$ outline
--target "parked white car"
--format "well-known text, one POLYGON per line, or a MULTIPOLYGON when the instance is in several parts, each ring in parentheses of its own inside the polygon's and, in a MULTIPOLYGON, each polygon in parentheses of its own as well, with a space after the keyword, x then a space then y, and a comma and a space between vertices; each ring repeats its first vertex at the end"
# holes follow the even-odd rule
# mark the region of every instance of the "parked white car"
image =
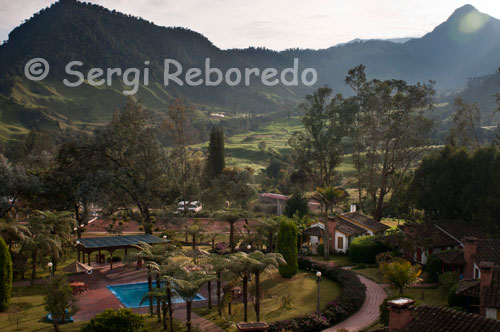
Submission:
POLYGON ((202 205, 200 201, 191 201, 193 202, 186 201, 182 201, 178 203, 178 206, 177 211, 180 212, 184 212, 185 208, 185 205, 187 205, 187 208, 188 212, 198 212, 202 211, 202 205))

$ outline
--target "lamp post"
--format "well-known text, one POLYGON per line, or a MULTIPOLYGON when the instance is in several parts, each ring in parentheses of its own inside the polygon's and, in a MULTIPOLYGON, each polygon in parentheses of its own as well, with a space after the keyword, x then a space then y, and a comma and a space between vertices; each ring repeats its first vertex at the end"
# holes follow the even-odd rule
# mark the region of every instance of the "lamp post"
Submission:
POLYGON ((319 316, 320 312, 320 285, 322 273, 319 270, 316 274, 317 280, 316 279, 317 285, 317 302, 316 311, 319 316))
POLYGON ((252 248, 253 247, 249 244, 248 246, 247 244, 247 250, 250 252, 252 248))
POLYGON ((79 263, 80 259, 80 241, 77 240, 75 243, 76 244, 77 254, 77 260, 79 263))
POLYGON ((52 262, 49 262, 47 266, 48 266, 49 274, 49 279, 51 282, 52 278, 52 274, 53 264, 52 262))

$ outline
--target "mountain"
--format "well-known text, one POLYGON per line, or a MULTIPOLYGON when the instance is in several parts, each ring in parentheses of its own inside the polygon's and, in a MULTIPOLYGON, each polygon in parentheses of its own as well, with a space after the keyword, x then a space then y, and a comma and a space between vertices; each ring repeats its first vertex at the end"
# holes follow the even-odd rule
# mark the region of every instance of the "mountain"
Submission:
POLYGON ((500 64, 500 21, 478 11, 469 5, 459 8, 444 22, 423 37, 411 39, 403 43, 381 40, 358 41, 319 50, 293 49, 280 52, 258 48, 220 50, 201 34, 187 29, 161 27, 137 17, 109 10, 101 6, 70 0, 62 0, 42 10, 10 33, 8 41, 0 46, 0 140, 14 139, 32 128, 56 130, 89 130, 108 121, 115 109, 124 104, 123 83, 115 79, 110 86, 92 86, 86 83, 76 88, 68 88, 61 81, 69 76, 63 71, 67 63, 76 59, 84 63, 79 70, 85 73, 91 68, 144 68, 147 60, 151 75, 149 85, 140 87, 136 97, 160 116, 175 96, 186 98, 194 108, 230 112, 268 114, 277 110, 293 107, 316 87, 327 84, 336 92, 351 93, 342 81, 349 69, 361 63, 367 66, 368 75, 379 79, 396 78, 412 82, 434 80, 438 89, 459 89, 469 78, 493 73, 500 64), (194 87, 172 85, 165 87, 163 83, 163 61, 166 57, 181 62, 184 72, 190 67, 204 68, 205 58, 210 58, 213 66, 225 71, 229 68, 260 68, 273 67, 279 70, 292 66, 294 58, 299 58, 299 70, 309 67, 315 68, 319 74, 317 84, 311 88, 303 85, 292 87, 281 84, 269 87, 256 80, 249 86, 230 86, 225 84, 215 87, 198 86, 194 87), (44 81, 28 81, 24 75, 24 66, 28 60, 40 57, 49 60, 51 71, 44 81))

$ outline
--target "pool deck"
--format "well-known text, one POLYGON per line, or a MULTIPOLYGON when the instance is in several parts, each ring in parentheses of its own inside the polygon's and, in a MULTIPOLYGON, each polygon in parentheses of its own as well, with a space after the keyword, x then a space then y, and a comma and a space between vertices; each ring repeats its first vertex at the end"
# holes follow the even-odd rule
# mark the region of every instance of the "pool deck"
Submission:
MULTIPOLYGON (((106 286, 115 284, 119 284, 139 282, 143 282, 147 281, 147 272, 145 268, 137 270, 132 267, 126 267, 121 264, 116 264, 112 271, 107 267, 96 269, 92 275, 83 274, 70 276, 68 279, 71 281, 81 281, 89 284, 89 291, 81 295, 79 301, 80 311, 72 317, 76 321, 89 320, 97 314, 102 312, 106 309, 117 309, 125 307, 110 291, 106 286)), ((131 309, 137 313, 146 313, 150 310, 148 306, 143 308, 137 308, 131 309)), ((199 292, 203 297, 208 298, 208 293, 206 287, 203 287, 199 292)), ((193 307, 206 306, 206 301, 198 301, 193 303, 193 307)), ((184 303, 174 304, 174 312, 179 310, 175 310, 185 307, 184 303)))

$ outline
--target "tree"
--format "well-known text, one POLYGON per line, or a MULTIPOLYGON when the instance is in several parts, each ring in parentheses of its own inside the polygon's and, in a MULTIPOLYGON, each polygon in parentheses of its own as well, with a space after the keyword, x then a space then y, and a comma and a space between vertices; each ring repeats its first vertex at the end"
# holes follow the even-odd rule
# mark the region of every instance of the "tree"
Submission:
POLYGON ((210 188, 207 195, 209 198, 217 203, 226 202, 230 202, 231 206, 237 208, 246 209, 250 203, 257 195, 255 190, 252 185, 253 181, 253 170, 249 168, 242 169, 235 167, 225 168, 219 176, 210 182, 210 188))
POLYGON ((12 265, 12 261, 10 253, 4 240, 0 236, 0 313, 8 308, 10 301, 12 286, 13 270, 12 265))
POLYGON ((7 244, 10 252, 12 249, 12 245, 14 242, 23 243, 30 234, 28 227, 21 224, 15 219, 0 219, 0 234, 7 244))
POLYGON ((234 273, 238 274, 242 281, 243 302, 244 312, 244 322, 248 322, 248 286, 250 275, 250 268, 252 261, 245 252, 237 252, 237 253, 230 255, 229 258, 231 261, 231 269, 234 273))
POLYGON ((235 247, 236 245, 234 237, 234 224, 243 216, 242 211, 236 210, 228 210, 224 211, 221 211, 216 214, 216 218, 228 223, 229 223, 230 227, 230 237, 229 242, 231 253, 235 253, 235 247))
POLYGON ((435 92, 431 83, 410 85, 400 80, 366 80, 365 66, 361 65, 349 70, 346 82, 354 91, 355 95, 343 104, 344 114, 351 114, 350 122, 355 124, 356 130, 354 136, 356 138, 352 147, 362 159, 355 163, 358 168, 358 181, 374 205, 372 215, 375 220, 381 220, 386 204, 385 198, 389 194, 397 190, 403 180, 404 176, 412 164, 430 145, 430 132, 432 128, 432 122, 424 116, 424 112, 432 107, 432 99, 435 92))
POLYGON ((78 298, 73 294, 72 289, 67 281, 65 275, 59 274, 53 277, 47 284, 45 290, 45 295, 44 300, 45 308, 52 316, 52 323, 56 332, 60 331, 59 329, 59 325, 64 323, 66 317, 75 314, 78 310, 78 298))
MULTIPOLYGON (((229 268, 231 261, 226 257, 222 256, 218 254, 211 254, 207 259, 208 264, 210 264, 213 272, 214 271, 216 278, 216 287, 217 305, 219 317, 223 316, 222 315, 221 289, 224 277, 224 272, 229 268)), ((211 294, 208 295, 211 296, 211 294)))
POLYGON ((270 272, 274 270, 278 267, 287 264, 283 256, 280 254, 271 253, 265 254, 258 250, 249 254, 248 256, 251 260, 251 263, 249 267, 249 271, 254 274, 255 278, 255 306, 256 320, 260 321, 260 277, 262 273, 266 272, 270 272))
POLYGON ((330 185, 334 179, 335 173, 335 169, 341 161, 342 152, 341 143, 342 138, 345 134, 345 123, 343 116, 341 105, 343 99, 341 94, 331 98, 332 90, 327 87, 321 87, 311 95, 307 95, 305 101, 300 106, 305 113, 302 122, 304 125, 304 130, 294 133, 289 143, 297 155, 298 160, 298 164, 311 171, 315 176, 316 183, 322 186, 330 185))
POLYGON ((4 218, 14 207, 18 199, 23 195, 30 191, 30 188, 34 179, 26 174, 25 170, 20 166, 11 164, 6 157, 0 154, 0 218, 4 218))
POLYGON ((421 273, 421 270, 419 265, 412 266, 410 262, 402 260, 389 263, 385 263, 381 264, 380 268, 383 273, 392 286, 399 290, 400 295, 403 295, 405 288, 412 284, 416 282, 421 273))
POLYGON ((325 259, 329 260, 330 249, 329 247, 330 237, 328 225, 328 213, 333 212, 333 208, 336 207, 339 202, 344 199, 348 196, 347 192, 343 188, 329 186, 324 188, 318 188, 314 194, 314 199, 320 202, 323 208, 323 221, 325 228, 324 235, 324 251, 325 259))
POLYGON ((155 131, 151 121, 150 113, 142 106, 128 99, 124 109, 119 113, 115 113, 112 121, 105 129, 97 132, 95 136, 95 147, 98 158, 101 162, 101 172, 105 172, 108 182, 107 189, 114 198, 129 214, 133 218, 142 225, 146 234, 152 234, 154 221, 151 215, 151 209, 161 203, 161 198, 168 186, 167 170, 169 165, 165 151, 161 148, 155 131), (130 204, 135 204, 139 212, 135 213, 129 209, 130 204))
POLYGON ((89 323, 84 326, 81 331, 84 332, 146 332, 149 330, 146 326, 145 319, 142 315, 133 313, 131 309, 126 309, 122 308, 117 310, 108 309, 92 318, 89 323))
POLYGON ((274 252, 275 245, 274 240, 278 232, 280 225, 280 219, 276 217, 266 218, 260 221, 259 225, 257 227, 257 233, 262 234, 267 237, 267 242, 266 246, 268 252, 274 252))
POLYGON ((472 146, 477 149, 481 144, 478 136, 478 132, 481 120, 481 115, 477 103, 468 103, 458 96, 454 101, 455 113, 453 116, 453 126, 450 130, 448 138, 452 146, 460 146, 467 147, 472 146))
POLYGON ((298 270, 298 264, 297 233, 297 227, 293 221, 285 217, 281 217, 280 224, 280 228, 278 233, 277 246, 277 251, 282 254, 287 264, 279 266, 279 271, 280 275, 284 277, 289 278, 296 274, 298 270))
POLYGON ((283 214, 289 218, 293 218, 296 213, 301 218, 308 214, 309 212, 308 199, 300 192, 295 192, 286 203, 285 209, 283 214))
POLYGON ((224 141, 224 132, 223 128, 218 126, 214 126, 211 131, 210 135, 208 151, 207 163, 206 168, 206 172, 208 179, 213 179, 219 176, 222 172, 225 167, 224 141))
POLYGON ((186 303, 186 320, 187 332, 191 332, 191 316, 192 304, 201 286, 210 280, 214 280, 214 274, 210 271, 206 271, 191 263, 182 262, 178 262, 174 271, 173 276, 165 276, 162 278, 171 283, 172 287, 176 292, 186 303))
POLYGON ((193 250, 196 249, 196 239, 201 237, 204 233, 204 231, 202 227, 201 228, 199 224, 195 224, 187 226, 186 231, 188 235, 192 237, 192 248, 193 250))

